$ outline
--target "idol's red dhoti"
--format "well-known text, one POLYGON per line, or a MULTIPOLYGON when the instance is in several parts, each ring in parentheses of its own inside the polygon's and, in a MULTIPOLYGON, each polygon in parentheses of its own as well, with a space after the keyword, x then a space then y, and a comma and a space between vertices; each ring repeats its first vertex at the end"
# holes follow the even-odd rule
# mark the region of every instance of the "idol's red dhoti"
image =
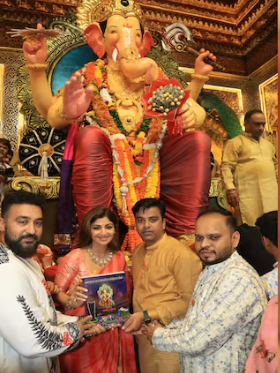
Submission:
MULTIPOLYGON (((180 135, 164 137, 163 146, 160 152, 161 172, 161 198, 166 202, 167 233, 175 237, 188 233, 193 233, 196 218, 199 213, 207 208, 208 202, 208 194, 211 180, 210 151, 210 139, 207 134, 201 131, 193 131, 180 135)), ((112 203, 113 193, 112 168, 112 153, 110 141, 104 132, 93 126, 87 126, 76 133, 74 162, 72 175, 73 191, 78 217, 80 224, 87 212, 97 205, 110 207, 112 203)))

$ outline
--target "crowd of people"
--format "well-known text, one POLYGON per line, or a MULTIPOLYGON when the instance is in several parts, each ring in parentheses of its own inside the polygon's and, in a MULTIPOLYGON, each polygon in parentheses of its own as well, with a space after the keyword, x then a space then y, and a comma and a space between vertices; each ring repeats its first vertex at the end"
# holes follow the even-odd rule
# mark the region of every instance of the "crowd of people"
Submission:
POLYGON ((165 203, 160 199, 148 198, 138 201, 133 208, 137 231, 144 242, 135 248, 132 258, 132 268, 130 274, 118 241, 118 221, 115 214, 109 208, 98 206, 86 214, 80 229, 79 248, 73 250, 58 262, 54 282, 46 282, 44 275, 44 264, 48 267, 54 265, 50 252, 39 246, 44 212, 44 202, 42 197, 25 191, 7 193, 3 201, 0 228, 3 238, 0 247, 0 364, 2 373, 72 373, 95 372, 116 373, 120 372, 163 373, 215 372, 224 373, 277 373, 277 316, 278 312, 277 225, 277 211, 265 213, 257 219, 256 225, 260 232, 264 247, 275 259, 274 267, 262 277, 237 251, 242 232, 238 231, 235 218, 228 210, 205 211, 197 217, 195 229, 195 244, 193 249, 165 233, 165 203), (119 272, 124 271, 126 275, 128 298, 132 300, 129 319, 122 325, 113 325, 108 328, 91 322, 93 316, 87 316, 84 305, 87 299, 87 289, 82 286, 81 277, 119 272), (36 256, 41 265, 32 259, 36 256))

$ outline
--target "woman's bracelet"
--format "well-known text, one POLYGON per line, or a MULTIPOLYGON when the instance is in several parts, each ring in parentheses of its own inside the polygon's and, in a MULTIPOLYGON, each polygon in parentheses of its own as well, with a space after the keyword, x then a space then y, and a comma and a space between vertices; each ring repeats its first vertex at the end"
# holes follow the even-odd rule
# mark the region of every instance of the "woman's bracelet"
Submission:
POLYGON ((73 299, 70 297, 68 297, 65 303, 65 307, 70 310, 74 310, 76 308, 74 307, 73 306, 73 299))
POLYGON ((192 80, 194 80, 199 81, 204 83, 208 81, 209 79, 209 77, 205 75, 195 74, 195 73, 191 75, 192 80))
POLYGON ((35 63, 33 64, 26 64, 26 68, 29 69, 33 69, 37 70, 42 69, 47 69, 48 67, 49 66, 45 63, 35 63))

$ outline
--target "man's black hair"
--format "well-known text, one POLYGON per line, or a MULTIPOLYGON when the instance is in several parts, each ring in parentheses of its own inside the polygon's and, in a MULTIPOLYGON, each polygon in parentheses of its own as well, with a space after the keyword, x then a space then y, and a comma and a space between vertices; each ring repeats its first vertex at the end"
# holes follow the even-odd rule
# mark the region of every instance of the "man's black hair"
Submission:
POLYGON ((135 204, 132 209, 134 216, 139 212, 142 207, 143 211, 146 209, 150 209, 150 208, 154 207, 158 208, 163 219, 165 217, 165 213, 166 209, 164 201, 160 199, 154 198, 146 198, 142 199, 135 204))
POLYGON ((22 205, 20 204, 34 205, 40 207, 43 212, 44 201, 45 203, 45 198, 41 195, 34 194, 30 192, 24 191, 15 191, 7 194, 5 196, 2 202, 1 209, 1 213, 2 217, 5 217, 5 214, 8 212, 12 205, 22 205))
POLYGON ((261 276, 267 273, 273 269, 273 265, 275 262, 275 258, 268 252, 266 250, 263 244, 262 236, 260 230, 255 226, 250 226, 244 223, 236 228, 240 235, 240 239, 239 243, 237 247, 237 251, 257 272, 261 276))
POLYGON ((237 229, 237 225, 235 217, 234 217, 230 211, 223 209, 210 209, 200 213, 197 218, 197 221, 200 217, 212 214, 219 214, 225 217, 226 219, 226 223, 229 227, 233 234, 237 229))
POLYGON ((278 249, 278 211, 273 211, 266 213, 257 219, 255 225, 259 228, 262 235, 262 236, 268 238, 278 249))
POLYGON ((263 114, 263 112, 259 109, 254 109, 249 111, 245 114, 244 121, 245 124, 254 114, 258 113, 263 114))

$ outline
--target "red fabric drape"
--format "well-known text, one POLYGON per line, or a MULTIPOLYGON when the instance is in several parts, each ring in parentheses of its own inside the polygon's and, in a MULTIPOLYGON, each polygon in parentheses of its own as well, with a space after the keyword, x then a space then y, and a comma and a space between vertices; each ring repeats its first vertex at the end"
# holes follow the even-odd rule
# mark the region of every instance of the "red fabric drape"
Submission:
POLYGON ((80 225, 86 213, 96 206, 101 205, 106 207, 110 207, 112 202, 113 192, 112 167, 112 154, 110 141, 108 137, 104 132, 97 128, 92 126, 88 126, 79 130, 75 139, 74 161, 72 175, 73 195, 76 206, 79 223, 80 225))
MULTIPOLYGON (((160 152, 161 170, 161 198, 166 202, 167 233, 175 237, 188 233, 193 233, 196 219, 199 212, 208 208, 208 196, 211 180, 211 171, 210 154, 211 142, 209 136, 203 131, 192 131, 181 135, 164 137, 163 146, 160 152)), ((112 153, 109 139, 101 130, 92 126, 88 126, 78 131, 75 142, 75 158, 72 177, 74 198, 76 205, 79 222, 81 222, 84 216, 89 210, 98 205, 111 206, 113 194, 112 173, 112 153)))
POLYGON ((195 222, 199 213, 208 208, 208 197, 211 180, 211 166, 210 155, 211 141, 209 137, 205 132, 199 131, 191 131, 182 135, 170 136, 164 137, 163 146, 160 152, 161 168, 161 192, 160 197, 166 202, 166 217, 167 223, 166 230, 168 234, 174 237, 178 237, 186 233, 193 233, 195 228, 195 222))

